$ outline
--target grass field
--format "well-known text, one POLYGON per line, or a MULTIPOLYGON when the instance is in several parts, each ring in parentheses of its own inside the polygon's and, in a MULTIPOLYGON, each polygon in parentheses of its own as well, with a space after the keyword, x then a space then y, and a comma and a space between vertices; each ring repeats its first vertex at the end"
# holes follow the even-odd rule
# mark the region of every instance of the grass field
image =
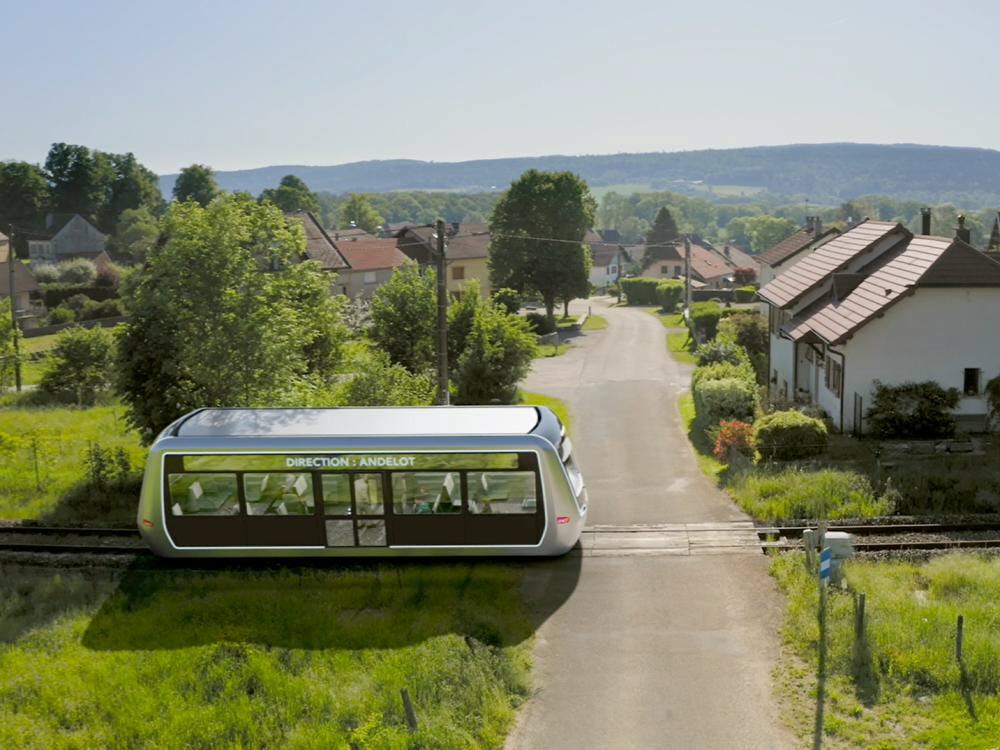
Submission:
POLYGON ((121 448, 126 451, 134 468, 140 469, 145 456, 136 434, 128 429, 120 406, 100 406, 86 409, 64 408, 0 408, 0 519, 40 519, 86 522, 133 523, 136 497, 109 492, 94 496, 84 486, 85 468, 84 454, 94 442, 110 450, 121 448))
POLYGON ((62 569, 6 565, 0 570, 0 635, 0 747, 25 750, 59 748, 438 748, 448 750, 501 747, 517 707, 528 694, 531 627, 520 601, 520 573, 512 568, 483 563, 449 565, 409 563, 358 568, 262 567, 197 570, 160 567, 156 562, 138 562, 125 571, 99 568, 62 569), (405 686, 413 702, 419 730, 408 732, 399 690, 405 686))
POLYGON ((522 390, 520 393, 520 403, 527 405, 545 406, 551 409, 559 418, 565 427, 568 433, 571 432, 571 420, 567 405, 561 399, 537 393, 528 392, 522 390))
POLYGON ((28 354, 51 350, 55 345, 59 334, 50 334, 47 335, 29 338, 22 338, 19 343, 22 354, 28 354))
MULTIPOLYGON (((896 749, 921 748, 960 748, 964 750, 996 748, 1000 734, 1000 605, 995 593, 1000 587, 1000 558, 954 553, 925 563, 902 562, 849 561, 845 569, 851 592, 831 588, 828 612, 828 680, 824 747, 896 749), (855 638, 853 591, 866 593, 866 629, 862 638, 855 638), (966 621, 963 663, 956 661, 955 636, 957 615, 963 614, 966 621)), ((772 562, 772 573, 788 597, 788 610, 783 631, 787 654, 783 664, 774 672, 786 706, 789 723, 804 736, 812 729, 815 706, 815 664, 818 639, 816 581, 798 554, 783 554, 772 562)))
POLYGON ((678 332, 671 332, 667 334, 667 347, 670 354, 676 361, 687 364, 695 365, 697 361, 691 349, 691 343, 687 330, 678 332))
POLYGON ((558 344, 552 344, 538 345, 537 350, 536 358, 559 356, 566 353, 572 346, 570 343, 560 343, 558 344))
POLYGON ((581 330, 587 331, 605 330, 608 326, 608 322, 606 318, 598 315, 589 315, 581 330))

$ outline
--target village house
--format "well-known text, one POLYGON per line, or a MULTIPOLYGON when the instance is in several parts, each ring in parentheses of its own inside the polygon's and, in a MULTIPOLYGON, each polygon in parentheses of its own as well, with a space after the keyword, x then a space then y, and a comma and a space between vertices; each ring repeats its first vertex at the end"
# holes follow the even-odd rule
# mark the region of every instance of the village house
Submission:
POLYGON ((99 263, 109 263, 110 259, 105 252, 107 237, 82 216, 78 214, 57 213, 47 215, 44 229, 29 234, 28 243, 29 260, 33 263, 55 263, 76 258, 86 258, 99 263))
POLYGON ((360 296, 370 298, 378 288, 389 280, 396 269, 413 261, 399 250, 395 239, 373 239, 339 241, 336 246, 350 267, 339 271, 336 283, 342 292, 353 299, 360 296))
POLYGON ((831 228, 824 231, 819 216, 807 217, 806 226, 757 256, 759 270, 758 279, 761 286, 768 284, 779 274, 793 266, 823 244, 839 234, 839 230, 831 228))
POLYGON ((733 285, 737 286, 757 281, 760 275, 761 265, 756 256, 751 254, 734 244, 726 244, 720 249, 708 243, 707 247, 718 255, 729 265, 733 266, 733 285), (739 278, 742 273, 743 279, 739 278))
MULTIPOLYGON (((447 273, 447 290, 452 297, 460 295, 468 283, 474 279, 479 282, 480 292, 484 299, 490 298, 491 290, 488 261, 489 257, 490 238, 488 225, 481 223, 452 223, 449 228, 446 243, 447 273)), ((434 227, 411 226, 400 230, 396 235, 397 246, 399 250, 425 268, 436 264, 436 243, 434 227)))
POLYGON ((590 285, 599 290, 605 290, 609 285, 617 283, 625 271, 626 265, 630 262, 623 246, 609 243, 601 243, 596 245, 591 245, 591 259, 592 263, 589 277, 590 285))
MULTIPOLYGON (((287 219, 297 221, 302 224, 306 239, 306 250, 302 259, 317 262, 322 271, 339 274, 350 269, 350 265, 341 253, 331 237, 314 215, 307 210, 285 213, 287 219)), ((337 278, 331 288, 331 293, 345 293, 346 286, 337 278)))
POLYGON ((1000 264, 968 244, 968 231, 960 226, 957 237, 931 236, 926 218, 923 227, 928 234, 914 235, 899 223, 866 220, 821 245, 759 290, 759 296, 769 307, 770 341, 770 395, 772 400, 820 405, 839 431, 866 432, 865 411, 870 405, 876 380, 889 385, 932 380, 945 388, 957 388, 963 395, 955 415, 982 430, 987 409, 984 385, 1000 371, 1000 264))

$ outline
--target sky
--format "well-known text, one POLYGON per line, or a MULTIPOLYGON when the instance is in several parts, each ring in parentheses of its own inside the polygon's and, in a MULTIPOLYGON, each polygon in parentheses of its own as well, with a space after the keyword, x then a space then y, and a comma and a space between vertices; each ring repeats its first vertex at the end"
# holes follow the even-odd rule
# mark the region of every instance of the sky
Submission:
POLYGON ((66 1, 0 0, 4 32, 0 158, 42 162, 51 143, 61 141, 117 152, 131 151, 152 170, 168 174, 196 161, 224 171, 276 164, 333 164, 371 159, 406 158, 441 161, 551 154, 597 154, 842 141, 1000 147, 1000 4, 992 0, 880 0, 832 2, 769 0, 614 0, 451 1, 227 0, 66 1))

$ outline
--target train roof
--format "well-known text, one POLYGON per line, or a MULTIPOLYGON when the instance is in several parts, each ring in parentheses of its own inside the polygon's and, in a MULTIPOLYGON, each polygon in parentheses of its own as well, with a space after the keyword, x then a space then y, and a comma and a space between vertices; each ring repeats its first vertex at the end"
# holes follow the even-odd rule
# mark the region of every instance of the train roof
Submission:
POLYGON ((364 437, 387 436, 400 437, 474 435, 526 435, 532 433, 544 422, 542 410, 528 406, 360 408, 296 409, 263 408, 259 409, 240 408, 226 409, 208 408, 197 411, 179 420, 169 434, 176 437, 305 437, 338 436, 364 437))

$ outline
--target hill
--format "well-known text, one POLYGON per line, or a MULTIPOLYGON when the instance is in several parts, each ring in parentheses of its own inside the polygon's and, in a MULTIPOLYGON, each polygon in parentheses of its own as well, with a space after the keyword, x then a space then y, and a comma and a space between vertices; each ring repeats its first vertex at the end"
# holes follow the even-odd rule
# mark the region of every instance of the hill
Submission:
MULTIPOLYGON (((832 205, 852 197, 875 194, 936 203, 950 202, 973 208, 1000 205, 1000 150, 903 144, 892 145, 837 143, 792 145, 661 153, 525 157, 455 162, 428 162, 413 160, 377 160, 329 166, 283 165, 216 173, 220 185, 226 190, 245 190, 255 194, 276 185, 284 174, 297 174, 315 191, 342 192, 384 192, 400 190, 458 190, 470 192, 502 190, 528 168, 576 171, 594 188, 627 185, 629 190, 671 190, 730 202, 763 192, 784 199, 832 205)), ((161 189, 169 196, 176 175, 161 176, 161 189)))

